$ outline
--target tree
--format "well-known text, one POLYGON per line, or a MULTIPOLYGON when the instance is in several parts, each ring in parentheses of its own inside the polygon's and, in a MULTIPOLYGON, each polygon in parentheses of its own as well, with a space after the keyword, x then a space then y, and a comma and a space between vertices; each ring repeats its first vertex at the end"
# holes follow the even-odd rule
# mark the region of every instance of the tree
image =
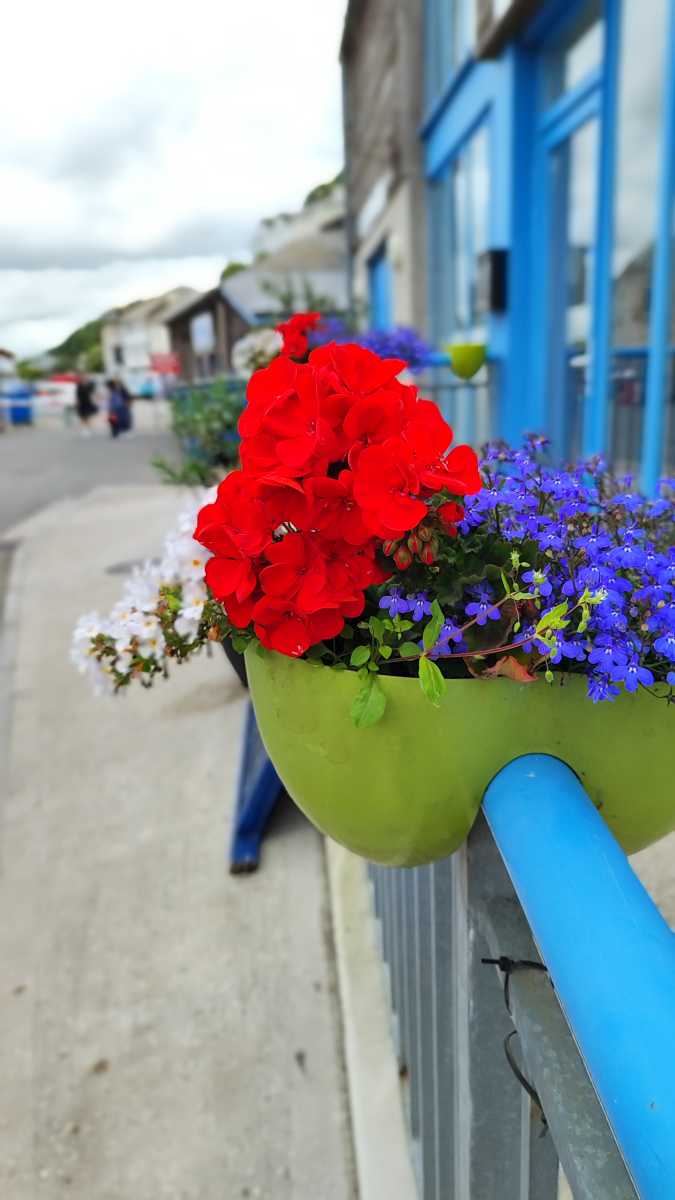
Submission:
POLYGON ((86 371, 93 374, 103 373, 104 369, 104 364, 102 346, 99 341, 87 349, 83 355, 83 364, 86 371))
POLYGON ((54 356, 56 371, 63 371, 77 369, 80 365, 80 356, 86 355, 93 347, 100 346, 102 321, 99 319, 89 322, 75 330, 59 345, 48 352, 54 356))
POLYGON ((231 260, 226 264, 221 273, 220 280, 221 284, 223 282, 232 276, 246 269, 246 264, 236 260, 231 260))

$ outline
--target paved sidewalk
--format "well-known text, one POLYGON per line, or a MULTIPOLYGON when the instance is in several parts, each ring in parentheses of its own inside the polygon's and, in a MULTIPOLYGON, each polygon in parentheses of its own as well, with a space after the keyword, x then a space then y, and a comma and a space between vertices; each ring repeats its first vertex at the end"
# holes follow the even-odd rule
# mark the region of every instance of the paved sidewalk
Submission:
POLYGON ((90 436, 83 436, 76 423, 66 427, 61 416, 53 415, 40 419, 35 426, 10 426, 0 436, 0 541, 8 528, 36 513, 57 500, 85 496, 92 488, 102 485, 152 485, 162 482, 151 461, 155 457, 164 457, 173 462, 179 461, 178 445, 170 430, 169 419, 164 401, 135 401, 134 406, 135 431, 130 439, 128 435, 112 440, 107 430, 104 415, 96 416, 90 436))
POLYGON ((294 811, 283 814, 266 844, 261 872, 246 878, 228 876, 226 858, 245 700, 222 654, 185 666, 150 692, 95 700, 67 660, 71 626, 82 611, 108 608, 119 596, 121 576, 105 574, 111 564, 155 554, 180 502, 175 493, 155 486, 99 489, 80 501, 64 501, 22 525, 5 623, 5 647, 14 656, 8 790, 0 773, 0 910, 0 1196, 5 1200, 240 1200, 352 1200, 354 1190, 324 865, 319 837, 294 811))

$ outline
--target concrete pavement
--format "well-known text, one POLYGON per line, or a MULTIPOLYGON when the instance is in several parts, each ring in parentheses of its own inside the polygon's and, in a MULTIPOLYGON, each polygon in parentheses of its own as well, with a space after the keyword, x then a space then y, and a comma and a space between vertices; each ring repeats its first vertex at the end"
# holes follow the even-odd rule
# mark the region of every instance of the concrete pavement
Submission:
POLYGON ((94 419, 91 437, 82 437, 77 424, 66 426, 61 415, 40 418, 35 426, 9 426, 0 436, 0 540, 9 528, 58 499, 81 496, 96 485, 131 484, 154 484, 160 482, 157 472, 149 463, 154 456, 163 456, 173 460, 178 458, 175 439, 169 432, 168 412, 164 401, 134 401, 135 436, 111 440, 102 413, 94 419))
POLYGON ((282 814, 265 846, 262 870, 252 877, 229 877, 226 860, 245 698, 222 654, 183 667, 153 690, 95 701, 67 660, 71 627, 82 610, 107 609, 119 596, 120 576, 105 573, 115 563, 156 554, 180 500, 164 486, 106 488, 56 504, 11 533, 19 538, 5 620, 5 674, 11 672, 12 716, 0 819, 0 1153, 0 1196, 5 1200, 244 1200, 351 1200, 355 1194, 324 864, 320 839, 293 809, 282 814))

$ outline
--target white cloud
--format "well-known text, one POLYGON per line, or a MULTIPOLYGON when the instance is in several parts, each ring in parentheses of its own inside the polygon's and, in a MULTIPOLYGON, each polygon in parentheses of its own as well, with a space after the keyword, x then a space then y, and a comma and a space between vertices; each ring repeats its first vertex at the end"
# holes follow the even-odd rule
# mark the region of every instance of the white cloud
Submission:
POLYGON ((298 206, 309 189, 338 170, 341 163, 340 99, 338 53, 345 0, 247 0, 195 0, 187 6, 149 0, 123 0, 101 11, 82 0, 65 0, 59 6, 34 6, 13 4, 4 16, 0 107, 13 115, 0 144, 0 196, 3 202, 0 241, 0 341, 23 354, 52 343, 53 322, 66 322, 66 330, 100 310, 99 297, 122 284, 130 291, 113 302, 142 295, 153 278, 194 284, 209 257, 215 266, 243 250, 259 217, 298 206), (20 282, 21 311, 6 311, 17 298, 17 277, 27 274, 20 282), (182 270, 176 258, 192 257, 182 270))

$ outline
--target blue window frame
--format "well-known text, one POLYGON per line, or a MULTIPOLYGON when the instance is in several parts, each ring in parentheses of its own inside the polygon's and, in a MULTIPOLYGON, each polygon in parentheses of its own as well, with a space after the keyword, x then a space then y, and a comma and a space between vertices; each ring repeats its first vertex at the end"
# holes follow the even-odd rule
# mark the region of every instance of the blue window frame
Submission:
POLYGON ((370 327, 379 330, 391 328, 392 324, 392 288, 391 269, 387 251, 387 245, 385 240, 368 261, 368 279, 370 327))
POLYGON ((451 226, 444 222, 452 164, 482 123, 488 133, 491 187, 489 245, 509 250, 508 312, 488 315, 488 352, 500 370, 499 433, 515 441, 526 428, 544 428, 553 435, 561 453, 613 453, 618 465, 632 465, 621 446, 629 443, 644 486, 651 491, 661 470, 675 471, 675 303, 673 299, 675 220, 675 0, 660 0, 659 11, 668 9, 668 36, 660 20, 648 49, 663 58, 665 83, 659 104, 658 171, 652 186, 643 187, 637 208, 651 207, 643 291, 644 337, 631 340, 626 315, 626 282, 621 275, 622 199, 626 106, 631 109, 626 62, 635 70, 637 56, 628 18, 635 20, 634 0, 547 0, 518 41, 509 45, 495 61, 457 63, 452 50, 453 6, 446 0, 427 0, 427 76, 432 107, 423 131, 430 191, 432 328, 447 324, 448 289, 442 283, 453 255, 451 226))
POLYGON ((476 41, 477 17, 477 0, 425 0, 425 42, 426 66, 425 79, 426 105, 429 112, 450 83, 470 60, 476 41))

